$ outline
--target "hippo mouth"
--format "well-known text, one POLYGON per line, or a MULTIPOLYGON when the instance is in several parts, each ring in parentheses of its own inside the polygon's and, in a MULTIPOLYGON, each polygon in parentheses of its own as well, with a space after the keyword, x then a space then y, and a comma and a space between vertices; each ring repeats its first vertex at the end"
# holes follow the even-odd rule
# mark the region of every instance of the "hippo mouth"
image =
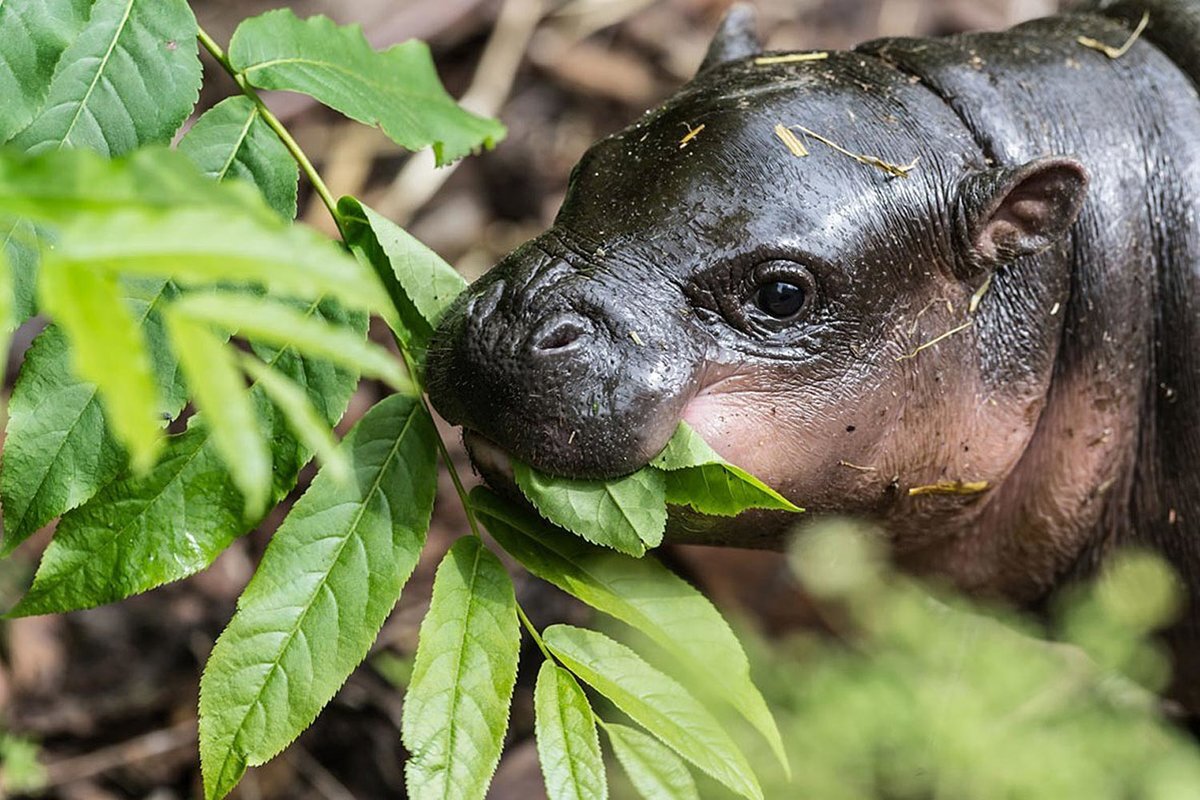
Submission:
POLYGON ((519 499, 521 495, 515 482, 510 454, 493 441, 479 433, 468 429, 463 429, 463 444, 475 470, 490 488, 511 499, 519 499))

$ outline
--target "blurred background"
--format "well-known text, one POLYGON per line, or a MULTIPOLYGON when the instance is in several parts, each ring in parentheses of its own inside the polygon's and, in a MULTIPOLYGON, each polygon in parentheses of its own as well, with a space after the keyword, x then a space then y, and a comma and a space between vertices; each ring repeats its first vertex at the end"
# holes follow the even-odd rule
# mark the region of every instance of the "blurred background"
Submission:
MULTIPOLYGON (((473 279, 511 249, 548 226, 561 200, 570 169, 593 141, 627 125, 691 77, 728 2, 722 0, 390 0, 192 0, 201 23, 224 45, 240 19, 286 4, 302 16, 323 12, 341 23, 359 22, 377 48, 416 37, 429 41, 447 89, 473 110, 501 117, 510 134, 495 150, 439 171, 423 156, 409 156, 375 131, 348 121, 298 95, 271 95, 268 101, 314 161, 335 195, 353 194, 400 223, 473 279)), ((4 643, 0 669, 0 764, 10 788, 26 775, 43 786, 40 796, 69 800, 168 799, 195 797, 199 783, 195 736, 195 708, 200 668, 287 504, 258 531, 233 545, 206 574, 117 605, 64 616, 1 622, 4 643)), ((367 664, 360 668, 317 722, 281 758, 249 773, 233 796, 246 800, 403 798, 403 757, 398 735, 402 693, 436 565, 448 543, 466 529, 448 480, 443 488, 424 558, 367 664)), ((967 29, 997 29, 1056 11, 1055 0, 759 0, 760 28, 769 49, 846 48, 876 36, 945 34, 967 29)), ((811 625, 817 616, 779 554, 692 548, 670 549, 666 559, 754 630, 775 637, 811 625)), ((496 800, 535 800, 543 796, 532 738, 532 671, 524 667, 507 748, 490 796, 496 800)), ((43 531, 0 568, 0 604, 10 606, 27 584, 50 532, 43 531)), ((518 579, 524 607, 540 611, 539 624, 564 618, 587 623, 585 612, 531 581, 518 579)), ((234 91, 210 63, 199 112, 234 91)), ((344 432, 376 398, 380 388, 365 382, 341 427, 344 432)), ((328 214, 301 190, 301 217, 332 234, 328 214)), ((471 473, 460 450, 456 453, 465 474, 471 473)))

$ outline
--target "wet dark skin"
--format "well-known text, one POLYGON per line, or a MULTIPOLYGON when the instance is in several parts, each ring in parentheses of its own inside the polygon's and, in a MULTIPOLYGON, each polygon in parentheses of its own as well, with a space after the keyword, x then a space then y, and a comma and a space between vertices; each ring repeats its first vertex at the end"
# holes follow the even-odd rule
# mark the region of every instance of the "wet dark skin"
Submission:
MULTIPOLYGON (((557 476, 606 478, 637 470, 659 452, 682 418, 725 456, 817 514, 849 514, 876 520, 889 533, 898 562, 919 573, 942 575, 969 591, 1033 605, 1073 578, 1088 574, 1115 547, 1141 544, 1165 555, 1190 591, 1184 620, 1169 636, 1177 657, 1176 697, 1200 712, 1200 96, 1200 0, 1131 1, 1029 23, 1002 33, 878 41, 816 61, 761 64, 748 12, 731 12, 697 77, 659 109, 587 151, 552 229, 508 256, 460 297, 438 328, 428 359, 429 394, 440 414, 465 428, 475 461, 489 482, 503 484, 506 453, 557 476), (1119 59, 1082 45, 1080 35, 1119 47, 1147 10, 1151 25, 1119 59), (796 156, 776 132, 781 124, 795 133, 810 155, 796 156), (962 491, 922 491, 948 482, 962 491)), ((673 539, 755 547, 782 545, 790 519, 749 512, 729 521, 672 514, 673 539)))

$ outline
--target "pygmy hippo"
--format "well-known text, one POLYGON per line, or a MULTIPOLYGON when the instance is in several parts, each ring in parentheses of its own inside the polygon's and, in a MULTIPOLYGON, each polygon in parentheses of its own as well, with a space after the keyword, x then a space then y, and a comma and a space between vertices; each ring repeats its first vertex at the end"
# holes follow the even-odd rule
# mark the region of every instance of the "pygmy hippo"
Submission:
MULTIPOLYGON (((695 79, 629 128, 592 146, 576 168, 553 228, 513 252, 458 299, 439 326, 429 352, 428 383, 433 404, 446 419, 461 426, 486 478, 504 452, 553 475, 605 478, 645 466, 684 419, 721 453, 809 510, 873 518, 889 533, 898 562, 919 572, 942 574, 964 589, 1030 604, 1094 566, 1116 546, 1142 545, 1164 554, 1191 592, 1186 620, 1172 634, 1182 700, 1200 712, 1200 43, 1200 0, 1120 0, 1020 25, 1006 32, 874 41, 847 53, 762 54, 745 7, 729 13, 695 79)), ((752 512, 728 521, 672 516, 673 540, 761 546, 780 543, 790 520, 752 512)))

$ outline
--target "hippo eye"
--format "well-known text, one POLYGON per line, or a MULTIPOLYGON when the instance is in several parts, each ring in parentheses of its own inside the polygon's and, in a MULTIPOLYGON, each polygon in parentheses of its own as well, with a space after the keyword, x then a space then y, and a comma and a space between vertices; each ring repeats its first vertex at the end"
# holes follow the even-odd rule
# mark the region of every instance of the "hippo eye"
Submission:
POLYGON ((774 259, 758 263, 747 276, 748 294, 744 295, 742 312, 746 321, 751 327, 760 326, 766 331, 779 330, 782 325, 789 325, 801 319, 813 306, 816 299, 816 282, 813 275, 805 265, 795 261, 780 259, 774 259))
POLYGON ((760 286, 754 296, 754 300, 756 307, 772 318, 783 320, 793 317, 799 313, 804 307, 807 295, 805 289, 797 284, 784 281, 773 281, 760 286))

